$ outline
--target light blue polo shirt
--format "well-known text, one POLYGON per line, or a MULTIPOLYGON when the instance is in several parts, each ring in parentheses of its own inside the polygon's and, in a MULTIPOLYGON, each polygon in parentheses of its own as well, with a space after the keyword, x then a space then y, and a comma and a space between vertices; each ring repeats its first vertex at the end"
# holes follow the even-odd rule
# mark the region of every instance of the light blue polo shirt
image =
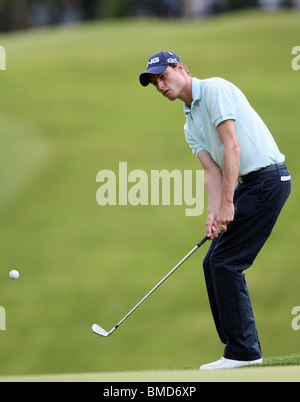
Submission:
POLYGON ((235 120, 235 127, 237 139, 240 149, 240 170, 239 175, 242 176, 270 165, 285 161, 285 156, 281 154, 270 132, 260 117, 251 106, 243 93, 233 84, 221 78, 213 78, 202 80, 193 77, 192 82, 192 89, 193 101, 191 108, 184 104, 184 109, 186 116, 186 123, 184 127, 186 139, 196 157, 201 150, 206 150, 212 157, 220 168, 223 169, 223 146, 216 127, 223 121, 231 119, 235 120))

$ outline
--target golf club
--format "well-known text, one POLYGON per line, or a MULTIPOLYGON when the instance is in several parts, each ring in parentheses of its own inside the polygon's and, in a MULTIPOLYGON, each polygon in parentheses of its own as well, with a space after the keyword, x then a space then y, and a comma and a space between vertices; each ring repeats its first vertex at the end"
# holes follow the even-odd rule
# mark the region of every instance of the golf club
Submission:
POLYGON ((95 334, 100 335, 104 337, 107 337, 117 329, 120 325, 127 318, 156 290, 170 275, 188 259, 192 254, 206 242, 209 238, 206 236, 179 262, 155 287, 128 313, 118 324, 117 324, 108 332, 103 329, 103 328, 96 324, 92 325, 92 330, 95 334))

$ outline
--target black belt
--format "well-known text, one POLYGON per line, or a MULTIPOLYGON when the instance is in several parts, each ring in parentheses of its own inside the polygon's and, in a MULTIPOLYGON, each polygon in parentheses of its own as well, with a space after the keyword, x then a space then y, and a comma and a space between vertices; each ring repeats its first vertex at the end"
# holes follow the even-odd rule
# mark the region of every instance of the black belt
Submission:
POLYGON ((265 173, 278 170, 279 167, 284 167, 286 163, 282 162, 282 163, 274 164, 261 169, 257 171, 251 172, 249 174, 242 176, 241 175, 238 179, 238 182, 241 184, 245 183, 250 180, 260 177, 261 173, 265 173))

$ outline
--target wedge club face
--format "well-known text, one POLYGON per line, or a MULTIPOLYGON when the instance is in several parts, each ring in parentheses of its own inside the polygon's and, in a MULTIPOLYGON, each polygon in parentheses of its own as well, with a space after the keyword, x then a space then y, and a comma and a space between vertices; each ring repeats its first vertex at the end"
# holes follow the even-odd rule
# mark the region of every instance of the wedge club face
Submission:
POLYGON ((117 327, 117 326, 112 329, 112 330, 108 332, 103 329, 103 328, 96 324, 95 323, 92 327, 92 331, 98 335, 105 337, 108 337, 117 327))
POLYGON ((97 334, 102 336, 106 337, 108 336, 108 332, 106 332, 103 328, 96 324, 95 323, 92 327, 92 331, 97 334))

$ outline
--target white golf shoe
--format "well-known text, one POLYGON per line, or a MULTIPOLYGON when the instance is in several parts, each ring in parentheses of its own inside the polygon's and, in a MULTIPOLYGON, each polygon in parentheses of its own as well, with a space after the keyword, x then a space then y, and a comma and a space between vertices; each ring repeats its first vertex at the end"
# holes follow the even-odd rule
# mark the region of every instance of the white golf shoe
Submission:
POLYGON ((205 365, 200 366, 200 370, 210 370, 225 369, 229 369, 248 366, 260 364, 262 364, 263 360, 264 359, 260 359, 249 361, 242 361, 227 359, 223 357, 219 360, 205 365))

